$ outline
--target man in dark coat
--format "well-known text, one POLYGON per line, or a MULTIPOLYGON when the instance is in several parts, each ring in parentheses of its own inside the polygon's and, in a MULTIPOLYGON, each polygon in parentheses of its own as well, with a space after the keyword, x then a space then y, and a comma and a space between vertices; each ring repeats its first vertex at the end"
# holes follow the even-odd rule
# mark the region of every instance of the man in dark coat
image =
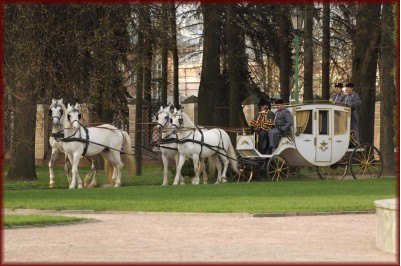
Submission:
POLYGON ((358 94, 353 91, 354 86, 353 83, 349 82, 345 84, 345 91, 344 96, 342 100, 342 102, 350 105, 351 107, 351 130, 355 130, 355 138, 358 143, 360 142, 359 137, 359 129, 358 114, 357 109, 359 108, 361 104, 361 100, 358 94))
POLYGON ((283 135, 290 135, 291 133, 291 127, 293 124, 293 118, 291 113, 289 110, 285 109, 285 107, 283 99, 278 99, 276 100, 277 110, 274 123, 274 127, 269 133, 269 142, 270 146, 267 154, 272 154, 273 150, 276 149, 279 143, 280 139, 283 135))
POLYGON ((251 130, 252 132, 256 131, 258 135, 258 151, 263 154, 265 154, 269 147, 269 142, 268 133, 271 129, 273 125, 275 116, 271 109, 271 103, 262 98, 258 104, 258 106, 260 111, 251 122, 251 130))
POLYGON ((334 88, 335 88, 335 92, 331 97, 331 101, 334 103, 341 103, 343 96, 342 89, 343 87, 343 83, 335 83, 334 88))

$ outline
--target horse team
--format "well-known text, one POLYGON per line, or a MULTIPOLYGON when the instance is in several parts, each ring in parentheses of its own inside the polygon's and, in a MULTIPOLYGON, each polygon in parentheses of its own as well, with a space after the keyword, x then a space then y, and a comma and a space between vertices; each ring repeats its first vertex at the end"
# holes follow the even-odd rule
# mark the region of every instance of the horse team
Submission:
MULTIPOLYGON (((52 132, 49 140, 52 150, 49 166, 50 180, 50 188, 54 188, 54 162, 60 154, 65 153, 65 169, 70 189, 97 186, 97 175, 98 169, 97 156, 101 154, 105 163, 105 171, 109 181, 116 187, 121 186, 121 179, 123 164, 121 154, 125 156, 125 163, 129 170, 129 174, 133 174, 135 167, 135 163, 132 151, 131 141, 128 133, 109 124, 86 128, 81 123, 82 118, 81 109, 79 104, 65 106, 62 99, 53 99, 48 113, 52 118, 52 132), (85 157, 91 164, 91 170, 85 177, 83 186, 78 170, 78 165, 81 157, 85 157)), ((230 162, 234 171, 238 173, 235 150, 227 133, 221 129, 211 129, 207 130, 194 125, 190 118, 182 110, 178 110, 171 106, 160 109, 156 116, 157 122, 155 129, 161 131, 161 138, 158 143, 160 148, 164 167, 162 186, 168 185, 168 158, 175 158, 176 172, 173 185, 184 184, 184 180, 180 172, 186 159, 192 158, 195 176, 192 180, 192 184, 200 184, 199 176, 202 171, 204 185, 209 181, 205 166, 205 161, 207 157, 209 168, 209 174, 214 174, 217 168, 217 177, 216 184, 226 182, 226 172, 230 162)))

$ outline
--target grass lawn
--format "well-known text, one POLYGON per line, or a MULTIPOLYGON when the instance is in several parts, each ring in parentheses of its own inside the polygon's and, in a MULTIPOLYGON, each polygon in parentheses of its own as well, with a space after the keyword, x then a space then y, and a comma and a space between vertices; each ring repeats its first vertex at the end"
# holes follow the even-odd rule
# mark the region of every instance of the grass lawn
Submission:
POLYGON ((4 217, 4 225, 5 227, 28 226, 40 226, 57 224, 64 223, 79 222, 77 221, 88 220, 84 218, 72 217, 61 216, 39 215, 10 215, 6 214, 4 217))
MULTIPOLYGON (((322 180, 301 176, 285 182, 264 182, 213 184, 196 186, 192 185, 161 187, 162 175, 160 167, 150 167, 145 169, 143 177, 129 177, 125 174, 123 178, 123 187, 117 188, 101 188, 77 190, 68 190, 62 168, 57 169, 56 186, 63 189, 48 189, 48 173, 46 168, 38 169, 39 180, 34 182, 4 182, 4 208, 14 209, 19 208, 60 210, 101 210, 191 212, 236 212, 257 213, 274 212, 349 211, 356 210, 363 211, 375 209, 373 201, 380 199, 397 197, 396 188, 397 184, 395 178, 388 178, 357 180, 322 180)), ((81 173, 87 172, 83 169, 81 173)))

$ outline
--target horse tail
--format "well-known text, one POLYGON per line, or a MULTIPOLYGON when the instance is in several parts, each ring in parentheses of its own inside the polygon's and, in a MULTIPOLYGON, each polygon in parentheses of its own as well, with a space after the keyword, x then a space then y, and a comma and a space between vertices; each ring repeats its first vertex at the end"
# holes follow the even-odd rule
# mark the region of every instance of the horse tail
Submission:
POLYGON ((228 158, 235 173, 239 173, 238 167, 237 158, 234 148, 230 140, 229 142, 229 146, 227 152, 229 158, 228 158))
POLYGON ((125 159, 128 169, 128 171, 130 175, 134 175, 135 173, 135 161, 132 154, 132 150, 131 141, 130 137, 128 133, 124 131, 121 131, 124 139, 123 140, 123 147, 125 154, 125 159))

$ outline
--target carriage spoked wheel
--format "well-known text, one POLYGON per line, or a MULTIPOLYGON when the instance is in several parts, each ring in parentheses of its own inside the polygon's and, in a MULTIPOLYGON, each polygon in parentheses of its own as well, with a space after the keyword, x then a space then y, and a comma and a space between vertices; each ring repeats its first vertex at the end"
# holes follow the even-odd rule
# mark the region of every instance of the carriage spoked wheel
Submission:
POLYGON ((350 171, 354 179, 363 178, 380 178, 382 171, 382 157, 380 151, 374 146, 370 144, 359 144, 353 151, 350 156, 349 163, 350 171))
POLYGON ((274 181, 281 181, 288 178, 289 174, 289 166, 286 160, 286 159, 279 155, 274 155, 269 161, 267 167, 267 175, 270 180, 274 181))
POLYGON ((335 164, 328 166, 317 166, 316 169, 319 177, 323 180, 332 178, 333 179, 341 180, 346 176, 348 169, 348 164, 344 164, 340 163, 342 164, 335 164))
POLYGON ((239 161, 238 166, 239 173, 234 176, 237 180, 237 182, 243 181, 247 181, 248 183, 251 181, 254 174, 254 169, 252 164, 244 163, 245 162, 240 162, 239 161))

